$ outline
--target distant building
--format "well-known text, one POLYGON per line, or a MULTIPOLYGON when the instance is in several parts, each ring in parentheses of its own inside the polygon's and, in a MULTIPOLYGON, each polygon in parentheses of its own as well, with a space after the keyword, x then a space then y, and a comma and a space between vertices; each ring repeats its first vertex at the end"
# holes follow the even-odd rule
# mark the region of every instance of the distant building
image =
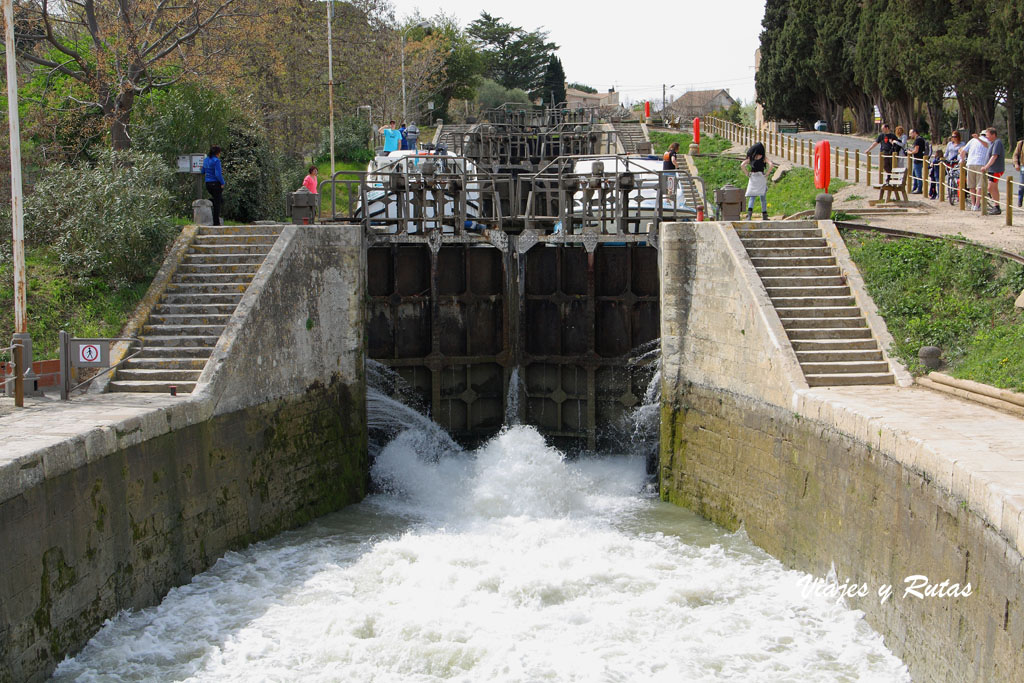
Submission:
POLYGON ((619 93, 613 88, 609 89, 607 93, 589 93, 572 88, 566 88, 566 99, 567 105, 571 108, 581 108, 618 106, 619 102, 619 93))
POLYGON ((665 113, 666 117, 679 117, 680 120, 685 121, 698 117, 705 116, 715 111, 728 108, 736 103, 726 89, 691 91, 687 92, 666 106, 665 113))

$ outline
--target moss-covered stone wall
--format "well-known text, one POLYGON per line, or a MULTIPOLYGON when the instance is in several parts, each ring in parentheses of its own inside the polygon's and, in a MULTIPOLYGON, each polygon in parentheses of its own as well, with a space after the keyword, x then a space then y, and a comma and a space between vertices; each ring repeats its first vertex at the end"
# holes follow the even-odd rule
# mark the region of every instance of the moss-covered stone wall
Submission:
POLYGON ((908 664, 915 681, 1023 681, 1024 675, 1024 567, 1021 556, 980 516, 919 473, 832 426, 766 402, 718 388, 682 382, 665 399, 662 410, 660 481, 662 498, 695 511, 729 529, 744 528, 750 539, 786 564, 823 578, 834 564, 839 580, 868 585, 869 596, 848 601, 851 606, 863 610, 869 623, 885 637, 886 644, 908 664), (905 578, 914 575, 926 575, 932 583, 971 583, 972 593, 969 597, 904 597, 905 578), (894 586, 893 597, 882 603, 876 591, 884 585, 894 586))
POLYGON ((156 603, 170 588, 185 583, 228 550, 240 548, 364 498, 368 484, 364 391, 359 382, 348 383, 336 378, 328 384, 313 384, 305 393, 225 413, 124 448, 43 482, 0 504, 0 664, 0 683, 44 679, 65 655, 76 652, 107 619, 124 609, 135 609, 156 603))

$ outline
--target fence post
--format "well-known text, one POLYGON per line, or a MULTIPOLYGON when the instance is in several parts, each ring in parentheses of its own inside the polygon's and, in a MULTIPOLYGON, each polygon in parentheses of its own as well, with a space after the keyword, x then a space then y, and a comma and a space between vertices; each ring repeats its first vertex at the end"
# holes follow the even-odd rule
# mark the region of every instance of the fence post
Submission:
POLYGON ((927 198, 929 195, 931 186, 930 175, 930 162, 928 158, 922 160, 922 198, 927 198))
POLYGON ((967 208, 966 203, 967 205, 967 190, 967 165, 965 164, 963 159, 958 163, 961 164, 961 177, 959 177, 959 181, 956 188, 959 195, 959 200, 961 204, 961 211, 965 211, 967 208))
POLYGON ((834 168, 833 177, 838 179, 839 175, 839 157, 838 148, 836 148, 834 156, 834 168))
POLYGON ((871 185, 871 177, 872 173, 871 162, 871 157, 870 153, 866 152, 866 174, 865 179, 867 187, 871 185))
POLYGON ((1006 209, 1005 226, 1012 226, 1012 175, 1009 173, 1006 174, 1006 202, 1007 206, 1006 209))
POLYGON ((979 191, 980 195, 980 208, 979 213, 983 216, 987 215, 988 203, 987 199, 988 189, 987 190, 988 182, 988 174, 982 170, 981 175, 981 186, 979 191))
POLYGON ((14 364, 14 397, 15 407, 24 408, 24 378, 25 370, 23 366, 24 350, 20 340, 13 345, 12 352, 14 364))
POLYGON ((844 158, 843 164, 844 168, 844 180, 849 181, 849 148, 844 148, 843 158, 844 158))
POLYGON ((944 202, 946 198, 945 196, 946 182, 946 164, 940 162, 939 171, 939 185, 938 196, 940 202, 944 202))

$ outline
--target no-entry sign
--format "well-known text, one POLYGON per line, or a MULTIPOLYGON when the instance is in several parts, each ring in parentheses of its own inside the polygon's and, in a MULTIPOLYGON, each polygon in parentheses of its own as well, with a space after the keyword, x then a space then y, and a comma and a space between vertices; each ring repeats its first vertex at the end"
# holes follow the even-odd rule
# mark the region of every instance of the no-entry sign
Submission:
POLYGON ((70 343, 72 347, 71 352, 72 367, 105 367, 109 361, 109 341, 87 340, 80 340, 72 339, 70 343))

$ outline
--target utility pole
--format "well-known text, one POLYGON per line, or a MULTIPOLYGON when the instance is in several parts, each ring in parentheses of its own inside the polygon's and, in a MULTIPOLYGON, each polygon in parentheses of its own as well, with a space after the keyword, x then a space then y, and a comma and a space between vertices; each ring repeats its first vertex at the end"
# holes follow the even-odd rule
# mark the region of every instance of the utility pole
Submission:
POLYGON ((665 111, 667 104, 667 89, 666 84, 663 84, 663 98, 662 117, 663 123, 665 116, 665 111))
MULTIPOLYGON (((6 62, 10 139, 12 224, 15 296, 14 301, 15 316, 14 341, 23 343, 23 351, 30 351, 31 343, 27 327, 27 309, 26 300, 27 284, 25 260, 20 134, 14 29, 13 0, 2 0, 5 26, 6 62)), ((30 353, 23 353, 24 363, 31 363, 30 353)), ((24 374, 24 368, 20 366, 17 370, 19 375, 24 374)))
POLYGON ((327 23, 328 46, 329 84, 329 126, 330 144, 331 178, 334 179, 335 169, 335 140, 334 117, 333 94, 333 58, 332 35, 333 0, 328 0, 327 5, 328 22, 327 23))

